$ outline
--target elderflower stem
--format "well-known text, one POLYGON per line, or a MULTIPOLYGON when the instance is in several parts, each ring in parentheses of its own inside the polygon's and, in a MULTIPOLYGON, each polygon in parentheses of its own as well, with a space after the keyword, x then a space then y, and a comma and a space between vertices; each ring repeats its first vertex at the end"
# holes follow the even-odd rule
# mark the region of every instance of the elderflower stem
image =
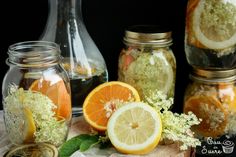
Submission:
POLYGON ((157 91, 145 97, 144 101, 148 104, 156 109, 161 115, 163 131, 162 134, 162 140, 166 139, 174 141, 178 141, 182 143, 180 147, 181 150, 185 150, 189 148, 190 147, 195 147, 201 145, 201 143, 198 139, 193 137, 193 135, 189 133, 192 126, 200 124, 201 120, 196 117, 196 115, 191 112, 187 114, 182 114, 174 113, 170 111, 169 110, 173 103, 173 98, 168 99, 166 95, 159 91, 157 91))

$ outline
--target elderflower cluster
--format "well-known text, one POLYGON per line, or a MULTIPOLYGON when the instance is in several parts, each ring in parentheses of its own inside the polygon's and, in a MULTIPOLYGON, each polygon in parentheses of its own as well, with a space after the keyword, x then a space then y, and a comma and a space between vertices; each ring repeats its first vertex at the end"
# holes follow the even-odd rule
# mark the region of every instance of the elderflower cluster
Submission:
POLYGON ((166 95, 159 91, 157 91, 144 99, 145 102, 153 107, 160 113, 162 121, 162 125, 163 129, 162 134, 162 140, 169 139, 167 140, 178 141, 182 143, 180 147, 181 150, 185 150, 189 147, 195 147, 201 145, 201 143, 198 139, 193 137, 193 132, 190 131, 190 129, 193 125, 197 125, 201 122, 200 121, 191 111, 187 114, 182 114, 174 113, 170 111, 169 110, 173 103, 173 98, 168 99, 166 95))
POLYGON ((152 93, 151 92, 150 96, 145 96, 144 101, 159 111, 164 110, 166 111, 170 109, 173 104, 174 100, 173 102, 173 98, 169 98, 168 100, 167 95, 163 94, 161 91, 157 91, 152 93))
MULTIPOLYGON (((58 120, 53 111, 57 106, 46 96, 38 92, 34 92, 30 90, 24 90, 23 88, 19 88, 15 85, 10 85, 8 95, 4 100, 5 117, 9 135, 16 143, 22 143, 24 140, 23 132, 25 127, 31 127, 26 125, 21 128, 22 124, 27 116, 22 111, 23 108, 27 108, 32 112, 32 116, 33 120, 32 125, 35 125, 36 129, 34 133, 35 142, 48 142, 58 146, 59 145, 64 142, 66 136, 68 131, 65 120, 64 119, 59 121, 58 120)), ((31 128, 26 128, 29 130, 31 128)))
POLYGON ((191 126, 196 125, 198 125, 200 122, 195 115, 191 112, 188 113, 188 115, 184 114, 180 114, 174 113, 170 111, 164 111, 161 115, 163 126, 162 139, 167 139, 175 141, 179 141, 183 143, 182 144, 180 148, 181 150, 185 150, 189 148, 187 147, 195 147, 201 144, 199 140, 193 137, 193 133, 190 130, 191 126))

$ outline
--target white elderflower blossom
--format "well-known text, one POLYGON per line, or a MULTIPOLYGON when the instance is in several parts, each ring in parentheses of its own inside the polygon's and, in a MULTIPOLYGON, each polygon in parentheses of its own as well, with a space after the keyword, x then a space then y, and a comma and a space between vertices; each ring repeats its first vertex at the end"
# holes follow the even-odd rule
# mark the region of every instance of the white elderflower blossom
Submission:
POLYGON ((168 99, 166 95, 159 91, 157 91, 148 96, 146 96, 144 100, 146 103, 152 106, 160 113, 162 121, 163 132, 162 133, 162 140, 169 139, 167 140, 178 141, 182 143, 182 144, 180 148, 181 150, 185 150, 189 147, 195 147, 201 145, 201 143, 198 139, 193 137, 193 132, 189 131, 193 125, 197 125, 199 124, 201 120, 199 120, 196 116, 196 115, 191 112, 187 114, 180 114, 174 113, 170 111, 169 110, 173 103, 173 98, 168 99))
POLYGON ((10 85, 8 95, 4 100, 4 105, 6 124, 9 135, 16 143, 21 143, 24 141, 23 132, 25 126, 23 127, 25 116, 22 111, 25 107, 32 112, 33 123, 37 129, 34 133, 35 142, 47 142, 51 143, 55 145, 60 145, 64 140, 68 131, 65 120, 58 120, 53 110, 58 107, 48 97, 44 95, 39 92, 35 92, 28 90, 24 90, 23 88, 19 88, 15 85, 10 85))

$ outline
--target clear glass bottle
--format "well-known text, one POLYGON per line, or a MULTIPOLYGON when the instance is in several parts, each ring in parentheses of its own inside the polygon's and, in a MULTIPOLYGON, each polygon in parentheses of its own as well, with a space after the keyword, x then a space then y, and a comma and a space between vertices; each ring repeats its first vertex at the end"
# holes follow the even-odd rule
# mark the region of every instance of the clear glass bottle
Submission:
POLYGON ((50 143, 56 146, 60 146, 67 138, 70 123, 72 115, 71 106, 71 95, 68 75, 67 75, 65 71, 60 65, 60 53, 59 46, 53 42, 34 41, 24 42, 14 44, 9 47, 8 52, 9 56, 6 62, 8 63, 9 69, 5 75, 2 86, 4 117, 5 126, 9 138, 13 144, 41 143, 43 142, 50 143))
POLYGON ((82 105, 85 98, 90 91, 98 85, 107 81, 108 81, 108 74, 105 62, 102 55, 93 41, 89 35, 84 24, 82 16, 82 0, 49 0, 49 4, 50 8, 47 23, 43 34, 40 39, 42 40, 51 41, 55 42, 60 45, 60 48, 62 52, 63 59, 62 64, 68 73, 69 74, 72 96, 72 111, 74 115, 82 114, 82 105))
POLYGON ((206 69, 230 69, 236 67, 236 4, 236 0, 189 0, 188 2, 186 16, 185 44, 185 51, 188 63, 193 66, 197 68, 206 69))
POLYGON ((118 80, 128 83, 135 87, 138 91, 142 99, 147 95, 154 93, 152 92, 160 91, 165 94, 169 97, 174 97, 174 92, 176 72, 176 62, 171 48, 170 47, 172 44, 171 32, 163 31, 162 32, 158 26, 152 26, 138 25, 129 27, 125 32, 124 42, 125 46, 121 52, 119 57, 118 74, 118 80))
POLYGON ((201 140, 201 146, 197 147, 196 152, 198 155, 215 156, 224 156, 224 157, 236 155, 236 149, 234 149, 236 142, 236 69, 226 70, 220 70, 214 71, 206 70, 194 69, 190 76, 190 80, 189 84, 186 89, 185 93, 184 102, 184 113, 193 112, 196 116, 202 120, 200 124, 191 128, 195 133, 194 135, 201 140))

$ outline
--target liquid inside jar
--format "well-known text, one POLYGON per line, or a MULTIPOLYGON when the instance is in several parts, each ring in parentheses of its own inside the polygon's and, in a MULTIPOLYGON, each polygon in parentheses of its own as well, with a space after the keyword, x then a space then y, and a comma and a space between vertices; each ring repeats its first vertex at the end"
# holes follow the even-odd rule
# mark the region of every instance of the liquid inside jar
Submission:
POLYGON ((201 68, 206 69, 228 69, 232 67, 236 67, 236 47, 234 48, 232 48, 232 53, 223 54, 217 53, 213 50, 200 48, 190 45, 186 45, 185 48, 187 59, 188 61, 192 66, 201 68))

